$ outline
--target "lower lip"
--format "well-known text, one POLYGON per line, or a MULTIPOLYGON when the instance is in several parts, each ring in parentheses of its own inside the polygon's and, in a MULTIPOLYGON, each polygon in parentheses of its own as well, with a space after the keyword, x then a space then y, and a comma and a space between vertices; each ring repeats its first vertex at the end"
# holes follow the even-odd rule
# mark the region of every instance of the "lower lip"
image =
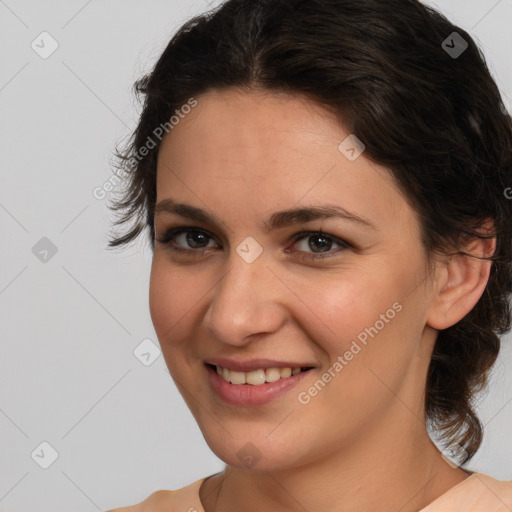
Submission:
POLYGON ((267 383, 260 385, 237 385, 227 382, 224 378, 217 374, 215 369, 207 366, 209 374, 209 380, 212 388, 223 401, 231 405, 242 406, 256 406, 265 404, 277 398, 293 388, 304 378, 310 374, 311 370, 301 372, 296 375, 281 379, 272 383, 267 383))

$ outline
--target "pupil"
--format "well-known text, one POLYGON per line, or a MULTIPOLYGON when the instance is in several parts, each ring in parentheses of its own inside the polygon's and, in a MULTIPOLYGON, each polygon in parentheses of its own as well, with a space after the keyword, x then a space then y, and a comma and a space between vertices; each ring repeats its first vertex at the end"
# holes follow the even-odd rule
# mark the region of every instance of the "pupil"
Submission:
MULTIPOLYGON (((332 244, 332 240, 331 240, 327 237, 320 235, 316 235, 309 238, 309 246, 312 250, 319 249, 323 249, 328 250, 331 248, 332 244), (312 239, 320 242, 317 244, 312 243, 312 239)), ((321 250, 320 250, 319 252, 325 252, 321 250)))
POLYGON ((208 242, 207 238, 208 238, 204 233, 191 231, 193 232, 188 232, 186 238, 187 242, 191 247, 195 248, 202 247, 201 242, 206 242, 206 246, 208 242))

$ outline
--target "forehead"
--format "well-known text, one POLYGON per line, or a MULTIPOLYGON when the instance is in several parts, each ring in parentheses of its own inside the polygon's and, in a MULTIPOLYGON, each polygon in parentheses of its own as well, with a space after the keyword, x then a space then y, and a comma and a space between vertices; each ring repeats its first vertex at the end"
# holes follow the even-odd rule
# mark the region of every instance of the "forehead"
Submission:
POLYGON ((301 96, 229 89, 222 91, 212 91, 197 98, 198 103, 163 140, 159 153, 157 183, 157 202, 169 196, 202 207, 206 205, 213 210, 221 208, 226 215, 236 215, 248 209, 259 212, 262 216, 274 210, 288 208, 305 203, 336 203, 348 210, 363 213, 366 218, 374 217, 377 222, 395 222, 413 214, 392 179, 389 171, 365 158, 364 153, 352 162, 340 151, 339 146, 350 134, 333 114, 315 102, 301 96))
MULTIPOLYGON (((175 143, 181 145, 192 135, 195 143, 200 139, 201 157, 208 149, 230 150, 232 157, 235 149, 247 159, 251 157, 251 150, 265 150, 265 154, 274 157, 280 153, 280 143, 284 143, 287 148, 295 146, 298 153, 314 148, 314 144, 322 139, 325 145, 327 137, 331 139, 330 143, 336 145, 341 134, 340 125, 334 115, 316 103, 302 96, 264 91, 247 91, 236 88, 223 90, 213 90, 197 98, 197 106, 187 114, 164 140, 164 145, 173 144, 169 139, 175 139, 175 143)), ((293 154, 288 153, 288 158, 293 158, 293 154)))

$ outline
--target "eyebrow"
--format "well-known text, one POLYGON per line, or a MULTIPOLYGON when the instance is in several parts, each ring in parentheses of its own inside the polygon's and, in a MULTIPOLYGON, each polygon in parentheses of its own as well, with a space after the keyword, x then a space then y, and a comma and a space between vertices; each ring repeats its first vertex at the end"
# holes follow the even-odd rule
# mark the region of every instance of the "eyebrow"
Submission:
MULTIPOLYGON (((268 232, 289 226, 308 222, 321 219, 334 218, 341 218, 358 224, 368 229, 378 231, 378 229, 370 220, 350 212, 340 206, 329 204, 316 206, 304 207, 274 212, 263 223, 264 230, 268 232)), ((154 212, 155 216, 162 213, 174 214, 187 219, 216 226, 219 224, 213 216, 201 209, 188 204, 175 202, 171 199, 164 199, 155 206, 154 212)))

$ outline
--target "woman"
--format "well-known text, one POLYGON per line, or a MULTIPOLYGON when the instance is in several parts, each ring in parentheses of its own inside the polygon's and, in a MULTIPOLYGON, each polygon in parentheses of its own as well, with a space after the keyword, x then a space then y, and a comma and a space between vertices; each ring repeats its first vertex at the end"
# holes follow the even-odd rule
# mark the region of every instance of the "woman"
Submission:
POLYGON ((510 329, 509 295, 512 289, 511 203, 503 193, 512 183, 512 123, 484 61, 470 35, 416 0, 229 0, 210 13, 192 19, 174 36, 151 73, 136 84, 145 98, 143 112, 130 146, 119 155, 128 179, 125 194, 112 206, 120 215, 118 223, 136 222, 111 240, 112 247, 128 244, 148 227, 153 253, 150 289, 150 314, 169 370, 212 451, 227 464, 224 472, 203 478, 178 491, 158 491, 136 507, 120 510, 226 511, 230 510, 419 511, 512 510, 512 485, 462 468, 482 443, 482 427, 472 407, 472 398, 483 386, 500 349, 500 337, 510 329), (438 447, 432 442, 428 431, 437 433, 438 447))

